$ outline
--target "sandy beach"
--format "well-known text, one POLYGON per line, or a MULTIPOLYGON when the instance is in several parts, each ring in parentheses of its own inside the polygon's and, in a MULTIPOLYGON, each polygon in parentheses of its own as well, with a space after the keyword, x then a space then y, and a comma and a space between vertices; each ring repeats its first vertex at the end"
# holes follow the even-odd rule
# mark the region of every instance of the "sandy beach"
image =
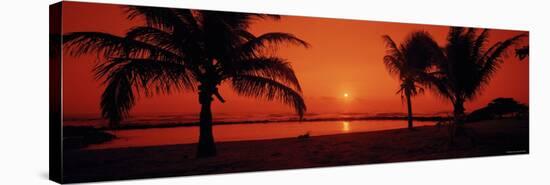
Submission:
POLYGON ((466 157, 470 157, 528 153, 529 143, 529 126, 527 120, 494 120, 466 124, 467 136, 459 136, 454 146, 449 145, 447 127, 430 126, 418 127, 412 131, 403 129, 322 136, 316 136, 304 139, 292 138, 268 140, 225 142, 217 143, 219 155, 213 158, 195 159, 196 145, 191 144, 92 150, 81 150, 65 151, 64 156, 64 175, 66 182, 72 182, 125 179, 225 173, 300 168, 320 167, 344 165, 368 164, 466 157))

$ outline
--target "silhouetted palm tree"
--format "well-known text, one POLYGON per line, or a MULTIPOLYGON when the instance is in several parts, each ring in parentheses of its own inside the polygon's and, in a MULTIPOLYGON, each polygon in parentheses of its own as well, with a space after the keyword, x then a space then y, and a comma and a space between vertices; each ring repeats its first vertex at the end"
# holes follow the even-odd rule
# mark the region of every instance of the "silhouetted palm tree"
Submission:
POLYGON ((422 31, 418 31, 410 34, 401 45, 398 46, 388 35, 384 35, 383 38, 388 49, 387 53, 384 57, 384 62, 391 75, 397 76, 401 82, 400 87, 397 93, 401 95, 402 101, 405 97, 408 111, 408 128, 413 129, 413 120, 411 97, 424 93, 424 89, 420 85, 426 83, 425 76, 427 75, 428 71, 427 71, 436 59, 434 56, 438 53, 440 48, 429 33, 422 31))
MULTIPOLYGON (((496 72, 503 60, 504 55, 509 47, 516 44, 521 38, 526 36, 526 34, 521 34, 505 40, 499 41, 489 47, 486 47, 489 35, 489 29, 484 29, 478 35, 476 29, 472 28, 452 27, 448 33, 446 46, 442 50, 443 59, 436 63, 438 72, 434 72, 432 81, 437 93, 450 100, 453 105, 454 125, 461 126, 465 115, 464 102, 475 99, 477 95, 481 93, 483 87, 488 84, 493 74, 496 72)), ((455 131, 452 131, 453 136, 455 131)))
POLYGON ((148 96, 155 94, 182 90, 192 92, 198 91, 200 107, 200 132, 197 157, 205 157, 217 155, 212 132, 212 117, 211 106, 214 96, 223 103, 224 101, 217 87, 227 81, 238 95, 279 101, 293 107, 301 119, 306 109, 299 83, 291 66, 283 59, 273 55, 274 46, 283 43, 297 44, 307 47, 307 43, 291 34, 274 32, 256 36, 246 30, 252 21, 259 18, 279 18, 278 16, 224 12, 131 6, 126 8, 130 19, 141 17, 145 18, 146 26, 138 26, 128 31, 125 36, 118 36, 107 33, 95 32, 78 32, 66 34, 64 38, 64 46, 70 53, 76 56, 87 53, 101 54, 106 60, 95 68, 97 78, 105 78, 106 87, 101 99, 102 116, 110 120, 110 125, 117 125, 126 116, 134 104, 137 94, 144 94, 148 96))

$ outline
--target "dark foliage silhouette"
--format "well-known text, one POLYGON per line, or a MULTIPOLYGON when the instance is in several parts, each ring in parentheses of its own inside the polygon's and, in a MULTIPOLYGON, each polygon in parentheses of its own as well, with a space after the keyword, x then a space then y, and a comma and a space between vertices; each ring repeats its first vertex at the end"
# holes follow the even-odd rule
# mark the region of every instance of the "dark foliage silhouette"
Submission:
POLYGON ((526 105, 518 103, 517 101, 512 98, 496 98, 490 102, 487 106, 474 111, 469 114, 466 120, 468 122, 479 121, 483 120, 496 119, 506 117, 521 119, 526 119, 528 112, 528 108, 526 105))
POLYGON ((384 57, 384 62, 390 74, 397 76, 401 82, 400 87, 397 93, 401 95, 402 100, 406 99, 408 114, 408 128, 413 129, 413 118, 411 97, 424 93, 424 88, 420 85, 428 82, 426 77, 430 67, 438 58, 436 56, 439 52, 439 47, 430 34, 422 31, 410 33, 403 43, 398 46, 387 34, 383 36, 387 48, 387 53, 384 57))
POLYGON ((200 132, 197 157, 207 157, 217 155, 212 132, 212 114, 211 107, 214 97, 221 102, 225 101, 217 87, 223 83, 230 83, 237 94, 249 97, 278 101, 293 107, 301 119, 306 109, 299 82, 290 64, 274 54, 277 45, 286 43, 308 47, 306 42, 288 33, 274 32, 256 36, 247 30, 251 22, 258 19, 279 19, 279 17, 270 15, 161 8, 131 6, 125 8, 129 19, 144 18, 147 25, 132 28, 124 36, 120 36, 98 32, 77 32, 64 35, 64 46, 70 54, 77 56, 88 53, 98 54, 105 60, 94 68, 98 79, 105 78, 105 89, 101 99, 102 116, 109 119, 111 126, 117 126, 128 114, 140 93, 146 96, 169 93, 176 91, 198 92, 201 107, 200 116, 200 132))
POLYGON ((66 150, 80 149, 88 146, 92 144, 98 144, 110 141, 116 138, 116 136, 112 134, 90 126, 63 126, 63 149, 66 150))

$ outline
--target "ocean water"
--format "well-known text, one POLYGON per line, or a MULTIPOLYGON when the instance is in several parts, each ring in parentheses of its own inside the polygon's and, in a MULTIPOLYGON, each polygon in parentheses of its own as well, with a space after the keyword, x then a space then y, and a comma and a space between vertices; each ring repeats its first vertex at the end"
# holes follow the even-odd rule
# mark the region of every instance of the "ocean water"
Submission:
MULTIPOLYGON (((315 136, 376 131, 403 128, 407 128, 407 122, 403 120, 358 120, 354 121, 319 121, 297 122, 292 121, 286 122, 266 123, 236 124, 214 125, 213 130, 216 142, 259 140, 285 138, 294 138, 307 133, 311 136, 315 136)), ((199 135, 199 127, 173 127, 169 128, 158 128, 136 129, 109 131, 119 137, 112 141, 106 143, 95 145, 91 145, 86 149, 101 149, 112 148, 135 147, 164 145, 183 144, 197 143, 199 135)), ((435 125, 434 121, 416 121, 414 126, 426 126, 435 125)))
MULTIPOLYGON (((328 135, 361 132, 406 128, 407 124, 406 120, 380 120, 371 118, 392 117, 404 118, 406 115, 402 113, 325 113, 321 114, 309 113, 304 116, 305 121, 299 121, 297 115, 291 113, 271 114, 225 114, 215 113, 213 118, 215 123, 231 123, 229 124, 215 124, 213 129, 215 140, 218 142, 291 138, 308 133, 312 136, 328 135)), ((90 146, 86 149, 96 149, 149 146, 198 143, 199 128, 195 126, 199 119, 199 114, 188 114, 174 113, 170 114, 133 115, 121 123, 122 127, 144 126, 149 128, 113 130, 107 131, 117 136, 116 140, 101 144, 90 146)), ((91 126, 99 128, 108 126, 108 122, 96 115, 64 116, 64 126, 91 126)), ((435 125, 435 121, 415 121, 415 126, 435 125)), ((442 116, 437 114, 415 114, 415 116, 442 116)))
MULTIPOLYGON (((199 114, 168 113, 163 114, 150 114, 132 115, 120 124, 124 126, 141 125, 155 127, 153 126, 170 125, 184 125, 192 123, 197 123, 199 119, 199 114)), ((250 113, 246 114, 242 113, 234 114, 236 113, 215 113, 213 116, 214 122, 219 123, 240 123, 263 122, 281 122, 298 121, 298 117, 296 114, 288 113, 250 113)), ((366 118, 379 117, 404 117, 407 115, 403 113, 307 113, 304 117, 305 120, 312 121, 359 120, 366 118)), ((83 126, 106 127, 109 123, 104 119, 100 118, 99 115, 74 115, 72 116, 64 116, 64 126, 83 126)), ((445 114, 421 114, 415 113, 415 116, 445 116, 445 114)))

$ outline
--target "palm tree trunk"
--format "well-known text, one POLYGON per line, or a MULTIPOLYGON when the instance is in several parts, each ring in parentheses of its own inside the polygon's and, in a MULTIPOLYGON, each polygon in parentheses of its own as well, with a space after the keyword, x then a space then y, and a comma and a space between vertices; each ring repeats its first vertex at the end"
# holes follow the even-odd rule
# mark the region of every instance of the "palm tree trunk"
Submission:
POLYGON ((457 99, 454 104, 454 114, 455 124, 460 125, 462 125, 464 120, 465 113, 463 112, 465 111, 464 106, 464 101, 460 99, 457 99))
POLYGON ((407 103, 408 115, 408 129, 413 129, 413 121, 412 108, 411 97, 411 93, 409 89, 406 89, 405 92, 406 99, 407 103))
POLYGON ((212 97, 213 93, 211 90, 211 86, 203 84, 199 87, 199 101, 201 104, 200 121, 199 125, 200 127, 199 144, 198 142, 197 156, 198 158, 211 157, 216 155, 217 153, 213 136, 212 127, 212 117, 211 104, 213 99, 212 97))
POLYGON ((450 141, 452 145, 454 143, 454 139, 457 134, 457 132, 460 132, 463 124, 465 114, 464 111, 465 111, 464 106, 464 102, 462 99, 458 98, 457 98, 453 105, 454 108, 453 113, 454 118, 453 123, 450 129, 450 141))

